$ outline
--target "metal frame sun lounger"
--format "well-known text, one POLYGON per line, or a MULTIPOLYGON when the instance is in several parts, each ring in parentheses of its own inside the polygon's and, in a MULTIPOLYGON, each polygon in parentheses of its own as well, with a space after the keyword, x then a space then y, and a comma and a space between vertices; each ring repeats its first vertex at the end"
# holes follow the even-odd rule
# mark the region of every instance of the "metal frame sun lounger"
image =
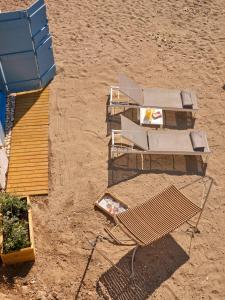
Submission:
POLYGON ((157 130, 148 130, 136 124, 122 115, 121 116, 121 130, 112 130, 111 157, 118 156, 121 154, 129 153, 140 154, 153 154, 178 155, 199 155, 201 156, 206 155, 206 161, 210 152, 206 134, 204 131, 196 131, 198 130, 190 131, 186 130, 182 131, 176 130, 171 131, 157 130))
MULTIPOLYGON (((214 180, 210 177, 204 177, 185 185, 179 189, 173 185, 168 187, 158 194, 154 196, 147 201, 133 208, 130 208, 124 212, 114 215, 114 219, 116 226, 112 229, 105 228, 105 231, 109 234, 110 240, 103 236, 98 236, 96 240, 100 238, 108 240, 113 243, 118 245, 135 246, 133 250, 131 265, 131 271, 132 269, 131 278, 134 274, 134 260, 138 247, 145 247, 164 237, 187 222, 191 227, 192 238, 195 233, 199 233, 198 226, 208 198, 214 180), (204 190, 201 201, 201 205, 197 205, 186 196, 181 190, 202 179, 204 190), (112 230, 118 228, 128 237, 124 240, 120 240, 112 230), (190 220, 198 214, 199 214, 196 220, 192 224, 188 222, 190 220)), ((102 255, 114 266, 124 274, 124 272, 118 268, 115 264, 100 251, 96 251, 102 255)))
POLYGON ((143 88, 136 84, 135 82, 124 75, 119 75, 119 86, 111 86, 110 91, 110 96, 108 109, 110 114, 112 114, 114 108, 140 108, 144 107, 155 108, 160 108, 166 111, 179 111, 190 112, 194 113, 198 110, 197 99, 196 95, 193 91, 187 90, 170 89, 158 88, 143 88))
MULTIPOLYGON (((187 222, 199 213, 197 220, 193 228, 193 234, 199 232, 198 227, 199 222, 207 200, 213 183, 212 178, 207 178, 210 182, 207 193, 204 196, 202 207, 200 207, 195 204, 189 199, 178 189, 173 184, 146 202, 142 204, 116 215, 114 218, 116 225, 133 241, 136 246, 133 251, 132 260, 132 271, 131 275, 134 275, 134 266, 133 266, 135 254, 139 246, 140 247, 145 247, 162 238, 187 222)), ((118 244, 124 245, 127 243, 120 242, 111 230, 106 230, 110 237, 118 244)), ((126 245, 131 245, 131 242, 126 245)))

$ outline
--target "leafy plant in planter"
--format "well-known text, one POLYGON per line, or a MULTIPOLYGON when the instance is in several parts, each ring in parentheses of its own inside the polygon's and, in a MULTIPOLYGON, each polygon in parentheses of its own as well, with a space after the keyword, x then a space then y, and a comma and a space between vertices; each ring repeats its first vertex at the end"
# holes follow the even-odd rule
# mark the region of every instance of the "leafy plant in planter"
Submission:
POLYGON ((26 218, 27 216, 28 206, 26 201, 24 201, 24 198, 20 198, 16 196, 12 195, 8 193, 2 193, 0 199, 0 210, 3 216, 7 215, 8 216, 10 217, 15 216, 19 218, 26 218))
POLYGON ((15 263, 30 260, 34 260, 34 249, 31 240, 31 224, 29 224, 31 221, 31 214, 28 203, 29 202, 27 197, 22 198, 6 193, 0 193, 0 212, 2 215, 2 224, 3 246, 2 252, 1 256, 3 261, 7 264, 15 263))
POLYGON ((27 220, 28 214, 28 207, 26 199, 20 198, 16 196, 6 193, 2 193, 0 199, 0 210, 2 214, 3 218, 3 223, 2 227, 3 231, 3 253, 9 253, 20 249, 25 248, 30 246, 29 229, 29 225, 27 220))
POLYGON ((29 238, 29 233, 28 222, 23 220, 19 220, 18 218, 14 217, 11 218, 7 217, 3 217, 3 242, 4 240, 3 247, 3 251, 4 253, 8 253, 21 249, 28 247, 31 245, 29 238))

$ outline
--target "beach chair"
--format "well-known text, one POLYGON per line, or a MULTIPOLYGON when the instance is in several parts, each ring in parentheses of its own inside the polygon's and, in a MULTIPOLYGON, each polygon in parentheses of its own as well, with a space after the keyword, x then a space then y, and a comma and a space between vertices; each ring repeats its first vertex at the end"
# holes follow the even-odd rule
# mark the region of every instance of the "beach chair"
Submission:
POLYGON ((199 155, 206 158, 206 163, 210 151, 207 139, 206 133, 203 131, 196 131, 198 130, 190 131, 186 130, 182 131, 176 130, 171 131, 169 130, 148 130, 136 124, 122 115, 121 116, 121 130, 112 130, 111 153, 111 158, 127 153, 142 154, 149 154, 149 155, 153 154, 172 155, 172 156, 179 155, 186 155, 197 156, 199 155))
MULTIPOLYGON (((198 227, 199 222, 207 201, 213 183, 213 179, 209 177, 198 179, 184 186, 179 189, 173 185, 169 186, 161 192, 140 205, 136 206, 114 216, 115 226, 111 229, 105 228, 105 230, 108 234, 112 243, 119 245, 135 246, 133 250, 131 265, 131 278, 134 274, 134 258, 138 247, 145 247, 164 237, 185 223, 188 223, 191 227, 191 228, 192 238, 195 233, 199 232, 198 227), (181 190, 200 180, 204 183, 204 192, 202 198, 201 205, 199 206, 189 199, 181 190), (116 235, 115 233, 115 229, 119 229, 126 237, 125 241, 118 237, 118 230, 116 235), (198 214, 198 216, 192 224, 188 221, 198 214)), ((108 258, 107 259, 110 263, 115 266, 108 258)))
POLYGON ((124 75, 119 75, 119 86, 111 86, 110 91, 109 108, 108 106, 109 114, 113 115, 115 108, 135 108, 139 109, 144 107, 161 109, 165 111, 177 111, 192 112, 193 114, 198 110, 197 99, 196 95, 193 91, 187 90, 170 89, 158 88, 143 88, 130 79, 124 75))

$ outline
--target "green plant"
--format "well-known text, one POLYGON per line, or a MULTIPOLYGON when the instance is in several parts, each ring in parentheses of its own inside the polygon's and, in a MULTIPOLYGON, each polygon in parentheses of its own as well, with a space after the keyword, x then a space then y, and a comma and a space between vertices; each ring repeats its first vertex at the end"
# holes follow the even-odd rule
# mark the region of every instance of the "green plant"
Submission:
POLYGON ((30 246, 29 231, 28 222, 24 220, 20 220, 16 217, 8 218, 10 217, 7 216, 3 217, 3 241, 4 239, 3 248, 3 252, 5 253, 9 253, 20 249, 25 248, 30 246))
POLYGON ((20 198, 16 196, 12 195, 8 193, 2 193, 0 199, 0 210, 3 215, 11 216, 23 217, 21 218, 25 217, 26 219, 27 208, 28 210, 27 202, 20 198))
POLYGON ((3 252, 8 253, 24 248, 31 246, 30 240, 29 233, 29 225, 27 221, 28 213, 28 207, 27 202, 23 197, 22 199, 16 196, 6 193, 2 193, 0 196, 0 211, 3 216, 2 225, 1 229, 3 233, 3 252))

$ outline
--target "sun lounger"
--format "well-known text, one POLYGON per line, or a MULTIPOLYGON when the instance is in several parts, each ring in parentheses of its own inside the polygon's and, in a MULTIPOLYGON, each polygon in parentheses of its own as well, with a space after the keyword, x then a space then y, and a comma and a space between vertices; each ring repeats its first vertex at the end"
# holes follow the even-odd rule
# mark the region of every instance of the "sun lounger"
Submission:
POLYGON ((122 115, 121 116, 121 130, 112 130, 112 136, 111 153, 113 159, 115 152, 118 156, 118 154, 130 153, 151 154, 159 154, 182 155, 208 155, 210 152, 206 134, 204 131, 177 131, 179 130, 172 131, 148 130, 136 124, 122 115))
POLYGON ((200 214, 192 227, 193 229, 192 234, 199 232, 198 227, 199 222, 207 200, 213 183, 213 179, 209 178, 209 182, 208 190, 203 199, 201 208, 195 204, 173 185, 170 186, 155 196, 151 198, 146 202, 133 208, 127 210, 114 216, 114 218, 116 225, 113 229, 119 228, 131 241, 122 242, 115 234, 112 229, 105 229, 106 231, 114 242, 119 245, 136 245, 133 251, 132 260, 132 275, 134 275, 134 257, 138 247, 144 247, 149 245, 162 238, 176 229, 191 219, 196 215, 200 214))
POLYGON ((111 112, 113 107, 122 107, 139 108, 143 107, 158 108, 162 109, 166 111, 176 111, 195 112, 198 110, 197 99, 196 95, 193 91, 187 90, 170 89, 158 88, 143 88, 138 85, 132 80, 128 78, 124 75, 119 75, 119 86, 112 86, 110 90, 110 100, 109 107, 111 112))

